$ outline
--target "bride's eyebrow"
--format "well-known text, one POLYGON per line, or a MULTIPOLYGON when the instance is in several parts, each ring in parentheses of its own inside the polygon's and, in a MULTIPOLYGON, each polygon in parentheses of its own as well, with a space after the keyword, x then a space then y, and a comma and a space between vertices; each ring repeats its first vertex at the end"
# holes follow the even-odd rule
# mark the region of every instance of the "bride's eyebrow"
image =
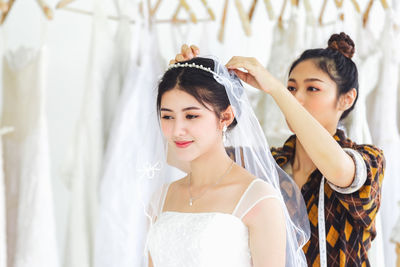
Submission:
MULTIPOLYGON (((198 107, 193 106, 191 107, 187 107, 183 109, 182 110, 182 111, 195 110, 202 110, 198 107)), ((173 110, 166 108, 161 108, 160 111, 174 112, 173 111, 173 110)))
POLYGON ((189 107, 182 109, 182 111, 195 110, 200 110, 200 108, 196 107, 192 106, 194 107, 189 107))

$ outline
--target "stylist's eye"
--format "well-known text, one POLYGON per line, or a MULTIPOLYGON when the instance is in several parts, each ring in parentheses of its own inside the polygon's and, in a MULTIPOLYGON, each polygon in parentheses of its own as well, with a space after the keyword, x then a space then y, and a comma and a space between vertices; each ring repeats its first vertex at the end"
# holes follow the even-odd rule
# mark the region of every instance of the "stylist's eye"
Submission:
POLYGON ((198 115, 186 115, 186 118, 189 119, 194 119, 198 117, 198 115))
POLYGON ((321 91, 317 88, 313 87, 308 87, 308 91, 316 92, 317 91, 321 91))

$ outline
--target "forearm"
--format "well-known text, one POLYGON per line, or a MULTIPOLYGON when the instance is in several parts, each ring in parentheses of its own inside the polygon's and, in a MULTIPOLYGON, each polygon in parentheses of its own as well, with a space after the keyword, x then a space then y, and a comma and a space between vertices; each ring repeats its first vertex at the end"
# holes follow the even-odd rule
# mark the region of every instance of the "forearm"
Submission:
POLYGON ((346 187, 352 184, 355 170, 355 166, 352 159, 340 146, 326 129, 308 112, 284 86, 280 84, 270 91, 271 95, 277 103, 298 139, 313 162, 322 174, 332 183, 341 187, 346 187))

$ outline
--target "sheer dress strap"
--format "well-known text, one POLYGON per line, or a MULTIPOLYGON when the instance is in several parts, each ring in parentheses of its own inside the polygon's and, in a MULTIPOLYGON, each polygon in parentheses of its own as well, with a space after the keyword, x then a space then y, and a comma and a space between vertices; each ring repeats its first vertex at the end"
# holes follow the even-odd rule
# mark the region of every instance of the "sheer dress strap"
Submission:
POLYGON ((260 202, 266 199, 275 199, 280 200, 276 191, 269 184, 262 180, 257 178, 251 182, 241 197, 234 210, 231 214, 241 219, 252 209, 260 202))

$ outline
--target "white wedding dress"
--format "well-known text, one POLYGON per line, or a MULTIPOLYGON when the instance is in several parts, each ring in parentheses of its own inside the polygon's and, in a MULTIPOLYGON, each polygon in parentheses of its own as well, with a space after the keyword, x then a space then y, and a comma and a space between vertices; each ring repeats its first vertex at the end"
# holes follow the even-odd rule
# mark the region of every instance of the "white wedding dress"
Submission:
MULTIPOLYGON (((283 27, 279 26, 278 21, 276 24, 273 31, 273 41, 270 53, 269 62, 267 68, 270 72, 284 84, 287 84, 288 73, 291 62, 295 60, 300 54, 303 49, 303 38, 301 38, 304 32, 304 28, 300 22, 301 17, 300 17, 298 8, 292 6, 290 19, 287 23, 283 22, 283 27)), ((281 146, 284 142, 292 133, 288 127, 283 114, 271 96, 262 92, 257 92, 258 98, 255 110, 257 116, 266 136, 270 146, 275 147, 281 146)))
POLYGON ((45 71, 45 49, 18 48, 19 50, 6 52, 3 61, 3 102, 2 125, 8 125, 15 128, 13 132, 3 136, 4 174, 5 188, 7 240, 7 267, 59 267, 58 249, 56 241, 56 235, 51 178, 50 173, 50 160, 48 142, 47 122, 45 114, 45 87, 44 83, 45 71))
POLYGON ((6 237, 6 211, 5 194, 5 190, 3 160, 3 142, 2 140, 4 135, 13 131, 13 127, 2 127, 0 130, 0 267, 7 267, 7 260, 6 237))
POLYGON ((382 220, 382 235, 384 240, 385 262, 385 266, 395 266, 396 257, 394 244, 389 241, 396 219, 400 213, 397 207, 400 198, 398 193, 400 189, 400 183, 398 178, 400 173, 399 157, 400 143, 400 136, 395 122, 397 121, 397 87, 399 83, 399 75, 400 53, 397 47, 400 40, 400 30, 394 26, 395 22, 395 16, 390 9, 385 13, 385 22, 380 40, 383 56, 379 70, 379 76, 378 85, 369 97, 371 108, 368 113, 368 117, 373 144, 377 146, 383 150, 386 161, 385 175, 382 190, 382 196, 380 212, 383 218, 393 218, 393 220, 382 220))
POLYGON ((260 179, 255 179, 250 184, 239 200, 232 214, 217 212, 209 212, 191 213, 172 211, 163 211, 164 202, 170 184, 165 184, 157 195, 161 194, 161 200, 152 202, 151 205, 151 214, 154 222, 150 227, 147 239, 147 247, 152 259, 154 267, 211 267, 215 266, 246 267, 252 266, 252 262, 249 244, 249 235, 247 226, 243 223, 242 218, 254 207, 261 201, 274 198, 279 199, 276 195, 267 194, 265 188, 266 182, 260 179))

